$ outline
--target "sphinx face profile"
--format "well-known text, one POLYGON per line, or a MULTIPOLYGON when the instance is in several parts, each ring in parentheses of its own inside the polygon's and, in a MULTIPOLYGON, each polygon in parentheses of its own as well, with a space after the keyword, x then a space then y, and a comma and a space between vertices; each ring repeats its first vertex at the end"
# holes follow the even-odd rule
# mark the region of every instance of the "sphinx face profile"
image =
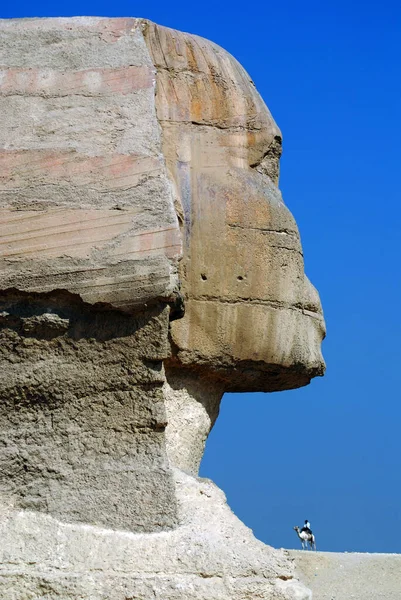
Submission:
POLYGON ((185 317, 172 323, 171 334, 175 355, 171 364, 196 369, 221 379, 227 391, 272 391, 305 385, 313 376, 323 374, 324 364, 320 348, 325 331, 319 296, 305 275, 299 232, 294 219, 283 202, 278 186, 281 133, 248 75, 235 59, 217 45, 198 37, 150 24, 144 33, 157 71, 156 109, 163 133, 163 150, 169 171, 174 182, 184 241, 181 278, 186 307, 185 317))
POLYGON ((233 57, 212 42, 137 19, 96 20, 83 19, 76 21, 76 33, 71 34, 68 22, 33 21, 24 26, 17 22, 3 23, 6 70, 0 88, 2 94, 1 161, 2 167, 0 219, 0 288, 42 293, 65 289, 91 304, 102 303, 129 313, 158 300, 170 302, 179 278, 186 308, 185 317, 171 323, 172 356, 167 365, 196 371, 220 380, 225 390, 273 391, 304 385, 325 369, 320 348, 325 329, 318 295, 305 276, 298 229, 277 188, 282 135, 248 75, 233 57), (33 53, 28 37, 39 34, 61 38, 46 55, 43 43, 33 53), (89 44, 90 53, 84 53, 82 44, 89 44))

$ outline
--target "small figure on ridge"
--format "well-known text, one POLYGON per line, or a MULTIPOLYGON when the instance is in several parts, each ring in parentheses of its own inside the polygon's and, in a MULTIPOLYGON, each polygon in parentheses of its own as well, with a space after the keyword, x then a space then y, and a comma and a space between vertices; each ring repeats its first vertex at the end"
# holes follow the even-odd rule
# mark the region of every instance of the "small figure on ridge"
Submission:
POLYGON ((304 525, 301 530, 301 532, 306 532, 308 534, 312 534, 312 532, 309 520, 307 518, 304 523, 304 525))
POLYGON ((315 537, 311 530, 309 521, 305 519, 305 523, 301 530, 298 526, 293 527, 302 543, 302 549, 307 549, 308 545, 310 550, 316 550, 316 546, 315 537))

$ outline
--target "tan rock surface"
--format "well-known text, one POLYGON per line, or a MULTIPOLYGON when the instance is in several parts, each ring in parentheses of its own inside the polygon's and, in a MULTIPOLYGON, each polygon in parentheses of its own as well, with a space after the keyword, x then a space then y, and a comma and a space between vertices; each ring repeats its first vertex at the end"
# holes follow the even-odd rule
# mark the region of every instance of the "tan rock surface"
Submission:
POLYGON ((401 554, 340 553, 322 552, 288 551, 290 557, 294 560, 296 576, 313 591, 313 600, 397 600, 401 597, 401 554))
POLYGON ((245 71, 228 53, 210 42, 138 19, 91 18, 0 20, 0 503, 2 536, 0 574, 0 596, 19 600, 149 600, 244 600, 249 598, 307 600, 311 593, 293 577, 293 566, 287 555, 262 544, 230 511, 221 492, 212 483, 197 477, 206 439, 218 415, 220 399, 226 390, 281 390, 304 385, 325 369, 320 349, 324 326, 318 294, 305 277, 298 229, 277 188, 282 136, 245 71))
POLYGON ((127 310, 156 297, 170 297, 177 286, 177 261, 181 253, 181 242, 169 179, 167 175, 161 147, 161 130, 155 112, 155 70, 142 35, 140 20, 83 18, 72 21, 67 19, 5 20, 1 23, 0 58, 1 69, 0 88, 0 236, 0 288, 17 287, 24 291, 46 292, 57 288, 80 294, 89 303, 106 302, 127 310))
POLYGON ((156 109, 163 131, 163 147, 167 165, 175 183, 184 236, 184 255, 180 270, 187 315, 172 325, 172 337, 176 347, 179 367, 213 368, 214 374, 224 380, 226 391, 272 391, 305 385, 313 377, 323 373, 323 365, 320 347, 324 327, 318 295, 304 274, 303 255, 296 223, 283 202, 277 187, 281 149, 281 134, 272 117, 247 74, 235 59, 217 45, 198 37, 148 23, 144 33, 157 71, 156 109))

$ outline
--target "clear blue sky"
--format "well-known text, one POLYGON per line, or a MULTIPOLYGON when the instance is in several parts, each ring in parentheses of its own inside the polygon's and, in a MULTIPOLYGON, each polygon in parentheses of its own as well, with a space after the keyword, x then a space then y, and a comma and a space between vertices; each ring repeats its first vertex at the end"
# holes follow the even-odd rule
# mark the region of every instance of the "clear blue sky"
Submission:
POLYGON ((43 1, 10 3, 0 9, 0 17, 93 15, 108 16, 138 16, 212 39, 236 56, 249 72, 283 132, 284 142, 281 177, 282 192, 300 227, 308 275, 320 291, 329 332, 324 346, 328 374, 302 390, 272 394, 228 394, 223 400, 220 418, 208 441, 201 474, 212 478, 226 493, 232 509, 264 541, 278 547, 298 547, 292 526, 309 518, 321 550, 401 552, 401 391, 400 246, 401 214, 400 198, 401 90, 401 4, 397 1, 330 1, 286 0, 259 3, 159 1, 43 1))

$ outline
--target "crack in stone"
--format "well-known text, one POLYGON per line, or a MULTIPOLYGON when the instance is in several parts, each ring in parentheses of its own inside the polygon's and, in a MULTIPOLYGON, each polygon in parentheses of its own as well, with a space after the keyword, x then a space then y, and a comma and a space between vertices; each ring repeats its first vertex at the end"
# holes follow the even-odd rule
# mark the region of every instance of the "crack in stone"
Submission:
POLYGON ((310 305, 304 306, 300 304, 292 304, 284 302, 255 298, 236 297, 236 299, 222 296, 199 295, 192 298, 193 301, 206 302, 213 302, 231 304, 246 304, 266 306, 275 309, 281 309, 292 310, 321 320, 323 317, 319 311, 310 305))
MULTIPOLYGON (((193 120, 182 120, 178 121, 171 119, 162 119, 158 118, 159 123, 168 123, 180 125, 194 125, 200 127, 208 127, 226 131, 237 132, 259 132, 265 130, 269 130, 269 126, 262 127, 252 126, 251 124, 247 125, 225 125, 224 121, 216 122, 201 122, 193 120)), ((237 115, 240 117, 246 115, 237 115)))
POLYGON ((269 233, 284 235, 288 235, 297 239, 298 239, 298 237, 297 232, 289 230, 290 229, 281 229, 277 230, 269 228, 257 227, 245 226, 240 224, 232 223, 228 223, 228 226, 232 228, 236 228, 248 230, 252 230, 264 232, 269 233))

